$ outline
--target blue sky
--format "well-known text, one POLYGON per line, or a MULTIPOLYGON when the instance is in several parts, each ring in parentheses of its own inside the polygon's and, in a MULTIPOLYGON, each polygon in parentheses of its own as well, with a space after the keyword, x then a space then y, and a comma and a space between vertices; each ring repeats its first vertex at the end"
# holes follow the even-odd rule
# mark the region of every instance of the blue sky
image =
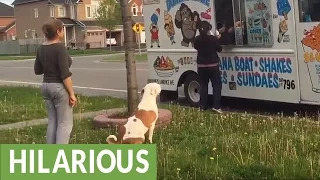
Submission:
POLYGON ((0 0, 0 2, 10 5, 12 5, 10 4, 14 1, 12 0, 0 0))

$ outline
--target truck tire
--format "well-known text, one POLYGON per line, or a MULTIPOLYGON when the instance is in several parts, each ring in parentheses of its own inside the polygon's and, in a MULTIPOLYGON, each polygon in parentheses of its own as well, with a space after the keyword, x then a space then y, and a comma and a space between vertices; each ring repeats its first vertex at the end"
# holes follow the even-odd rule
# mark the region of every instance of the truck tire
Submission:
POLYGON ((198 107, 200 103, 200 80, 198 75, 196 74, 189 74, 185 80, 184 85, 184 92, 187 100, 190 105, 194 107, 198 107))
POLYGON ((176 100, 178 97, 178 92, 176 91, 170 91, 162 90, 160 94, 160 102, 168 102, 166 101, 176 100))

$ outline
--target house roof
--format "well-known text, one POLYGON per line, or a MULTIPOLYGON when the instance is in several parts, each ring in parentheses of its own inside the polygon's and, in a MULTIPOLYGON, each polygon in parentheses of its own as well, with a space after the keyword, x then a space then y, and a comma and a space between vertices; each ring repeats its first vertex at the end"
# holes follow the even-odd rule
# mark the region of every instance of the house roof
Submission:
POLYGON ((23 4, 28 3, 41 1, 43 0, 14 0, 12 4, 13 5, 23 4))
POLYGON ((64 25, 78 25, 77 22, 69 18, 56 18, 60 20, 61 20, 64 25))
MULTIPOLYGON (((68 0, 47 0, 50 2, 54 4, 61 4, 68 3, 68 0)), ((74 3, 77 3, 78 0, 70 0, 74 3)), ((79 2, 83 2, 81 1, 83 0, 79 1, 79 2)))
POLYGON ((132 16, 132 19, 134 23, 143 23, 144 21, 144 20, 143 16, 132 16))
MULTIPOLYGON (((139 23, 144 23, 144 20, 142 16, 132 16, 132 24, 139 23)), ((86 26, 99 26, 97 22, 95 21, 91 21, 93 20, 89 21, 82 21, 84 20, 80 21, 86 26)))
POLYGON ((130 0, 128 1, 129 5, 136 4, 138 6, 139 6, 143 5, 143 0, 130 0))
POLYGON ((6 27, 2 28, 0 26, 0 32, 3 33, 5 32, 14 26, 15 26, 15 21, 13 21, 13 22, 7 25, 6 27))
POLYGON ((86 26, 98 26, 96 21, 80 21, 86 26))
MULTIPOLYGON (((11 4, 14 5, 29 3, 34 2, 44 1, 48 1, 48 3, 57 4, 64 4, 68 2, 69 0, 13 0, 15 1, 11 4)), ((71 0, 73 3, 77 3, 78 1, 80 2, 84 2, 81 0, 71 0)))
POLYGON ((0 17, 14 17, 14 8, 6 4, 0 2, 0 17))

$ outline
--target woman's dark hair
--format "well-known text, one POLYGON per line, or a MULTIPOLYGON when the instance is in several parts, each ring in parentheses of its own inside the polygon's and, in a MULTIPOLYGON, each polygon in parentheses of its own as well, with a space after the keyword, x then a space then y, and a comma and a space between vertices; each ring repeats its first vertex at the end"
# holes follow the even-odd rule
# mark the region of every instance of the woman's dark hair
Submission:
POLYGON ((63 28, 63 23, 59 20, 55 19, 51 19, 45 23, 42 27, 42 30, 45 36, 48 40, 52 40, 56 38, 57 37, 57 33, 58 29, 60 32, 63 28))
POLYGON ((199 29, 199 32, 201 36, 207 36, 209 31, 210 31, 212 27, 210 23, 206 21, 201 21, 199 29))

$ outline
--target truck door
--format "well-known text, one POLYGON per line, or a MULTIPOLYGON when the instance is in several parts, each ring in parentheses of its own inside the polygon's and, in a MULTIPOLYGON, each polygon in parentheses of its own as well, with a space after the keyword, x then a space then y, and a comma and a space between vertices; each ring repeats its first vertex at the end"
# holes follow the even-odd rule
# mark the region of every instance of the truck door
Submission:
POLYGON ((298 57, 299 73, 300 84, 301 90, 301 103, 316 104, 320 103, 320 10, 320 0, 295 0, 295 10, 297 46, 298 57))

